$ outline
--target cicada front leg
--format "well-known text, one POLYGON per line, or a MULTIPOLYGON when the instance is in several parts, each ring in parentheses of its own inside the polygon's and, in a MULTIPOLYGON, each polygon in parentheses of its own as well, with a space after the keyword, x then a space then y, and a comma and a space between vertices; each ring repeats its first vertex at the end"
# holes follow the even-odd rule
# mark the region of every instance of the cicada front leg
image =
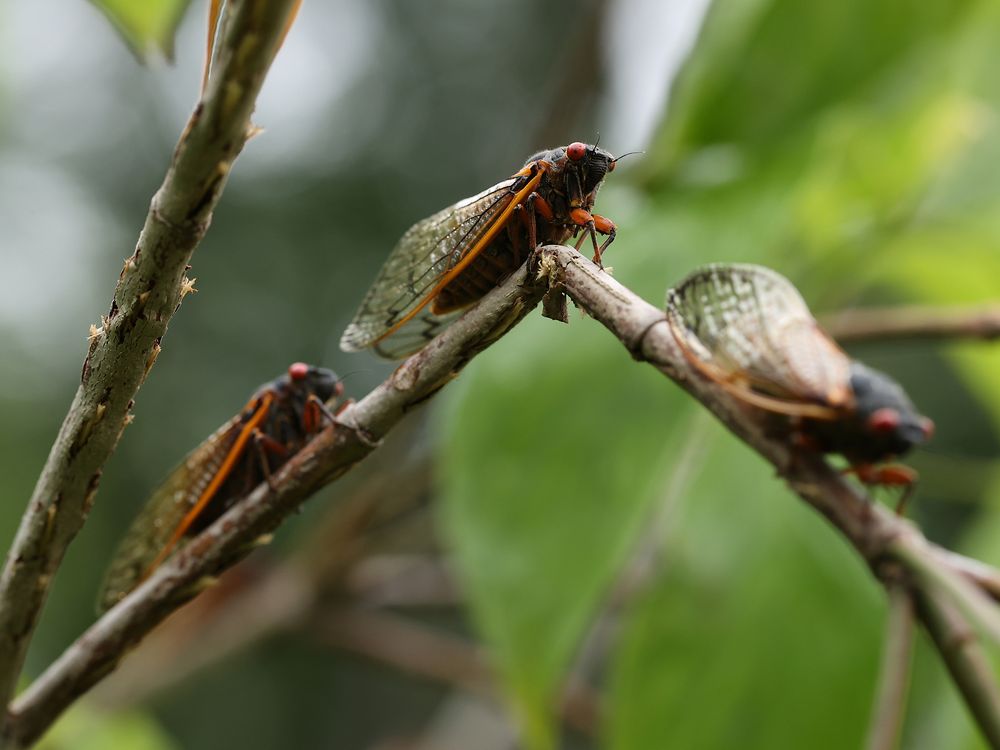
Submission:
POLYGON ((609 218, 594 214, 582 208, 577 208, 570 211, 570 218, 578 227, 582 227, 584 231, 575 248, 580 249, 587 236, 591 237, 594 253, 593 262, 603 269, 602 254, 614 239, 616 235, 616 225, 609 218), (606 235, 605 241, 598 246, 597 232, 606 235))
POLYGON ((904 514, 908 502, 915 488, 918 478, 916 471, 907 466, 896 464, 877 466, 865 464, 860 464, 846 468, 844 474, 854 474, 865 485, 889 487, 902 487, 902 493, 896 505, 896 514, 900 516, 904 514))

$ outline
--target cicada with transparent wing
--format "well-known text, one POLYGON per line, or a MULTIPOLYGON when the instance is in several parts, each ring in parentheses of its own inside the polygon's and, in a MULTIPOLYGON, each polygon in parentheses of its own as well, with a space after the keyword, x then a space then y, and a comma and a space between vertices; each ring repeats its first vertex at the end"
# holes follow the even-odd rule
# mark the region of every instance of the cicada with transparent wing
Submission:
POLYGON ((540 152, 529 158, 522 169, 509 178, 410 227, 394 248, 340 341, 343 351, 358 351, 370 347, 386 358, 399 358, 415 352, 456 319, 463 309, 475 302, 516 270, 539 244, 559 244, 579 234, 578 248, 590 237, 596 263, 615 236, 616 227, 609 219, 592 213, 597 192, 606 175, 614 169, 616 160, 610 153, 594 145, 579 143, 540 152), (597 233, 607 236, 599 245, 597 233))
POLYGON ((343 393, 343 386, 332 371, 296 362, 280 377, 258 389, 241 412, 194 449, 157 489, 129 528, 109 567, 98 603, 99 611, 105 611, 121 599, 173 553, 185 539, 198 533, 219 517, 239 498, 247 494, 297 453, 322 428, 324 415, 330 416, 325 403, 343 393))
POLYGON ((920 414, 900 385, 889 376, 851 359, 819 326, 798 291, 785 277, 757 265, 710 265, 696 271, 667 293, 666 316, 676 341, 694 369, 743 402, 778 416, 772 423, 803 448, 845 456, 852 472, 867 484, 903 486, 902 505, 917 477, 911 468, 899 465, 880 465, 927 441, 933 433, 933 421, 920 414))

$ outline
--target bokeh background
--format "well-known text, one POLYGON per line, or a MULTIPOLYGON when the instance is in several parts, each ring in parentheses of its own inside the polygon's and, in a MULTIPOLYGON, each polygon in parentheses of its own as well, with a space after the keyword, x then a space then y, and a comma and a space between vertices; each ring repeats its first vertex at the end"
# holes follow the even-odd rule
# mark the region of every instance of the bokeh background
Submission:
MULTIPOLYGON (((197 289, 171 323, 157 367, 137 397, 136 418, 106 469, 94 510, 61 569, 28 662, 35 675, 92 621, 95 592, 114 544, 148 493, 182 455, 240 408, 252 390, 299 359, 341 372, 349 394, 360 397, 392 370, 390 364, 337 350, 340 333, 392 244, 411 223, 510 174, 538 148, 582 140, 630 155, 602 188, 597 210, 618 222, 619 236, 606 259, 618 279, 652 301, 701 262, 742 261, 768 264, 794 279, 816 312, 894 303, 954 305, 1000 301, 1000 6, 986 0, 844 0, 834 3, 757 0, 426 2, 307 2, 264 88, 255 119, 266 131, 247 145, 193 265, 197 289)), ((427 748, 457 735, 456 747, 693 748, 850 748, 861 743, 871 703, 885 609, 881 590, 836 535, 776 481, 768 467, 650 368, 638 365, 594 322, 575 314, 568 328, 534 315, 473 363, 386 446, 387 457, 319 495, 249 564, 257 573, 315 564, 303 549, 335 549, 344 539, 323 537, 331 518, 361 494, 406 506, 346 568, 374 560, 446 563, 462 601, 397 605, 389 613, 412 628, 483 644, 503 700, 472 698, 447 680, 415 675, 348 647, 316 622, 287 623, 175 680, 166 673, 196 651, 197 636, 176 626, 169 658, 82 704, 48 737, 50 748, 427 748), (598 713, 566 722, 557 707, 570 675, 586 684, 598 713)), ((197 94, 205 27, 204 3, 193 3, 178 31, 175 65, 140 66, 97 8, 78 0, 5 5, 0 12, 0 251, 5 279, 0 304, 0 539, 7 544, 78 381, 89 324, 98 322, 197 94)), ((932 445, 911 457, 922 478, 911 512, 933 540, 1000 564, 1000 348, 984 342, 891 343, 852 348, 852 354, 895 375, 939 428, 932 445)), ((919 642, 903 747, 932 750, 983 747, 935 655, 919 642)), ((342 571, 323 590, 324 607, 352 607, 342 571)))

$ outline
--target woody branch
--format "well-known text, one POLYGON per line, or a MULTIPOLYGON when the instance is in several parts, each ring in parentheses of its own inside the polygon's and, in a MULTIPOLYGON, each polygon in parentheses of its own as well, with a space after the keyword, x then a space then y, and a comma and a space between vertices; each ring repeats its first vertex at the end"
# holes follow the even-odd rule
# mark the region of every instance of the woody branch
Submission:
MULTIPOLYGON (((939 602, 961 622, 968 617, 1000 633, 1000 615, 984 591, 995 598, 1000 590, 1000 571, 931 545, 914 525, 873 504, 867 496, 818 456, 795 454, 790 446, 767 435, 753 412, 691 370, 665 322, 663 311, 642 300, 570 247, 547 246, 445 332, 405 362, 386 381, 340 415, 337 421, 291 459, 273 479, 274 489, 263 483, 180 551, 70 646, 11 706, 11 735, 19 746, 31 744, 69 704, 111 670, 126 651, 196 591, 199 581, 224 569, 248 552, 254 541, 272 530, 320 486, 342 475, 364 458, 408 411, 427 401, 479 352, 505 333, 544 297, 549 315, 560 316, 559 298, 564 294, 609 329, 635 358, 650 363, 694 396, 733 432, 768 460, 801 498, 828 519, 867 562, 876 577, 919 594, 920 601, 939 602)), ((1000 726, 1000 702, 991 699, 995 688, 980 669, 982 656, 968 649, 942 649, 942 656, 963 679, 958 680, 986 736, 994 738, 991 728, 1000 726)), ((932 631, 947 641, 947 632, 936 624, 932 631)))
POLYGON ((834 338, 843 343, 890 339, 931 340, 938 339, 977 339, 989 341, 1000 338, 1000 304, 965 308, 956 308, 936 306, 897 306, 886 308, 863 308, 846 310, 828 315, 823 318, 823 326, 834 338))
POLYGON ((295 0, 239 0, 232 3, 226 36, 220 43, 214 76, 183 132, 162 185, 153 198, 134 252, 125 262, 107 315, 91 331, 89 350, 83 364, 81 382, 28 503, 0 579, 0 707, 9 702, 51 580, 67 548, 86 519, 98 487, 102 469, 131 418, 134 396, 155 362, 168 323, 192 283, 184 276, 193 252, 205 233, 234 161, 251 133, 250 115, 295 0))

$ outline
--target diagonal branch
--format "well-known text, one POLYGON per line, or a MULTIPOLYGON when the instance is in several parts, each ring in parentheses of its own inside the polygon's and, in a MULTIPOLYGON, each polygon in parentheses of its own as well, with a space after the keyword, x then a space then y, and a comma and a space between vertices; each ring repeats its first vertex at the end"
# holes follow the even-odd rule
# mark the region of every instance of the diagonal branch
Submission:
POLYGON ((168 323, 190 285, 184 275, 193 252, 206 231, 234 161, 250 134, 249 118, 266 73, 275 54, 293 0, 242 0, 233 3, 232 22, 220 48, 218 72, 189 120, 164 181, 154 197, 134 252, 125 262, 107 315, 93 332, 83 368, 80 385, 30 499, 0 579, 0 707, 8 704, 51 580, 68 546, 85 521, 98 486, 102 469, 131 418, 132 400, 156 359, 168 323))
POLYGON ((24 747, 35 741, 65 708, 110 671, 127 651, 170 613, 197 593, 204 579, 232 565, 251 550, 255 540, 270 533, 308 497, 325 484, 342 475, 378 446, 379 442, 402 417, 428 399, 449 381, 477 352, 490 345, 536 305, 545 289, 528 283, 524 267, 445 332, 399 367, 388 380, 341 414, 337 423, 317 436, 273 477, 274 491, 264 482, 169 560, 73 643, 10 707, 9 739, 15 747, 24 747))
MULTIPOLYGON (((788 443, 769 437, 758 414, 691 370, 666 323, 663 311, 642 300, 570 247, 548 246, 538 249, 529 262, 421 351, 402 364, 387 381, 342 413, 338 421, 294 456, 273 479, 275 490, 263 483, 191 542, 79 638, 12 705, 11 737, 21 747, 35 740, 64 708, 112 669, 124 653, 176 607, 195 594, 202 579, 220 571, 248 552, 253 540, 271 531, 317 488, 338 477, 371 452, 405 413, 430 398, 476 354, 502 335, 546 295, 549 310, 558 311, 557 297, 564 293, 617 336, 636 359, 645 360, 678 383, 769 462, 803 500, 827 518, 857 550, 880 580, 896 580, 899 566, 910 572, 913 554, 919 556, 922 574, 904 579, 931 602, 959 579, 971 585, 1000 580, 1000 572, 949 555, 925 539, 916 527, 876 504, 818 455, 795 451, 788 443), (948 568, 950 575, 926 576, 927 565, 948 568), (894 550, 907 550, 907 558, 894 554, 894 550), (934 592, 922 587, 932 579, 934 592)), ((987 700, 976 715, 983 721, 1000 717, 1000 706, 987 700)))

